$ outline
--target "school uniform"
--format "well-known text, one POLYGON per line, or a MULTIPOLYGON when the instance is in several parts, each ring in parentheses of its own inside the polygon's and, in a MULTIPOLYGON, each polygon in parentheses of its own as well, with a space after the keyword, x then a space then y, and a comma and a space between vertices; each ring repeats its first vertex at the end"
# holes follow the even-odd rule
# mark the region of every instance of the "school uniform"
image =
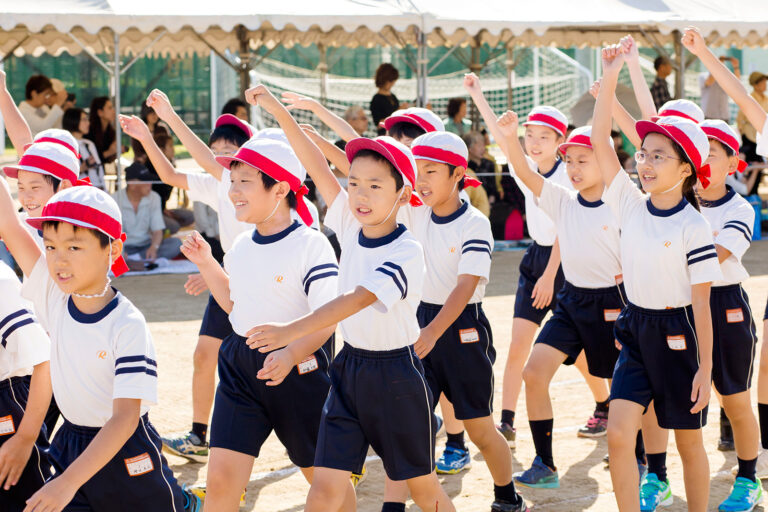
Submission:
POLYGON ((494 389, 493 363, 496 357, 491 328, 482 307, 482 299, 489 279, 493 238, 488 218, 467 202, 463 202, 457 211, 447 216, 438 216, 427 206, 401 208, 399 217, 422 245, 427 265, 427 272, 424 278, 423 293, 417 312, 419 327, 424 328, 433 321, 458 283, 458 276, 466 274, 479 277, 478 285, 466 306, 459 316, 437 340, 434 347, 422 361, 429 386, 436 404, 442 392, 454 406, 457 419, 465 420, 490 416, 494 389))
POLYGON ((613 376, 611 398, 628 400, 646 407, 653 399, 659 426, 668 429, 698 429, 706 424, 707 408, 693 415, 689 412, 694 403, 690 401, 691 384, 699 366, 699 352, 691 303, 691 285, 716 282, 723 278, 713 242, 711 228, 702 215, 684 199, 672 209, 662 210, 655 208, 649 198, 636 187, 626 173, 619 171, 602 197, 616 215, 621 231, 621 259, 628 304, 616 320, 615 336, 622 347, 613 376))
POLYGON ((316 466, 360 473, 369 447, 373 448, 381 458, 388 477, 393 480, 403 480, 430 474, 434 468, 434 441, 436 422, 433 413, 433 399, 424 375, 423 367, 412 346, 419 336, 420 331, 416 313, 422 295, 425 271, 423 249, 402 223, 389 235, 374 239, 366 237, 349 207, 347 192, 341 190, 327 211, 325 222, 337 235, 343 251, 339 268, 339 291, 345 293, 361 286, 377 296, 377 302, 340 322, 345 345, 331 365, 331 390, 323 410, 315 460, 316 466))
POLYGON ((288 322, 304 316, 336 298, 338 269, 333 249, 325 236, 296 220, 289 227, 274 235, 262 236, 255 230, 239 235, 224 259, 224 267, 230 277, 230 296, 234 306, 229 316, 234 332, 225 338, 220 349, 218 363, 220 381, 216 393, 211 428, 210 447, 223 448, 258 457, 262 445, 273 430, 287 450, 290 460, 299 467, 313 467, 320 415, 330 387, 328 369, 333 358, 333 335, 326 345, 297 365, 279 386, 271 386, 256 377, 268 354, 250 348, 246 343, 247 332, 254 326, 271 322, 288 322))
MULTIPOLYGON (((50 360, 50 340, 31 311, 31 305, 21 297, 21 285, 15 273, 4 263, 0 263, 0 343, 0 447, 17 432, 25 412, 29 393, 29 381, 34 366, 50 360)), ((31 452, 30 456, 17 484, 7 491, 0 489, 0 510, 7 512, 21 512, 26 506, 26 501, 39 489, 51 475, 51 468, 47 453, 48 445, 46 426, 43 424, 31 452)))
POLYGON ((144 317, 132 303, 119 292, 101 311, 89 315, 78 310, 71 297, 60 290, 50 277, 45 259, 41 257, 22 286, 23 295, 33 302, 37 314, 48 329, 51 340, 51 376, 53 392, 64 419, 51 444, 49 455, 56 473, 61 474, 80 456, 107 421, 113 416, 113 400, 123 398, 141 400, 140 420, 135 431, 115 456, 78 490, 65 511, 182 511, 184 506, 183 494, 161 453, 161 440, 148 419, 149 408, 157 402, 157 366, 153 342, 144 317))
POLYGON ((22 224, 27 231, 32 237, 38 246, 44 253, 45 249, 45 246, 42 235, 42 231, 32 227, 25 221, 30 217, 26 211, 19 212, 19 214, 22 224))
POLYGON ((601 200, 591 202, 586 200, 576 191, 545 179, 538 203, 541 210, 550 216, 556 225, 562 260, 562 266, 566 282, 559 294, 557 304, 549 321, 545 324, 536 341, 553 347, 568 356, 563 364, 572 365, 583 349, 589 370, 592 375, 603 378, 611 378, 619 352, 615 346, 613 333, 614 323, 625 304, 621 283, 621 261, 619 251, 619 225, 609 206, 601 200))
POLYGON ((728 187, 726 195, 717 201, 702 202, 701 213, 708 221, 711 227, 715 243, 730 251, 731 255, 721 263, 723 278, 712 284, 710 300, 713 330, 713 381, 718 392, 723 395, 730 395, 748 390, 751 386, 757 342, 756 330, 747 294, 740 283, 749 276, 741 261, 751 242, 755 211, 745 199, 728 187))
MULTIPOLYGON (((513 168, 510 164, 509 170, 525 197, 526 223, 530 237, 534 240, 527 250, 519 266, 520 276, 515 297, 514 318, 523 318, 540 325, 549 310, 553 310, 557 304, 557 295, 564 283, 564 277, 561 266, 558 270, 554 283, 553 298, 549 305, 540 309, 534 308, 531 296, 536 283, 546 269, 557 234, 556 226, 546 213, 542 211, 535 196, 522 181, 515 174, 513 168)), ((559 157, 553 168, 541 176, 567 188, 573 188, 567 175, 564 162, 559 157)), ((539 172, 536 163, 529 157, 525 157, 529 166, 534 172, 539 172)))

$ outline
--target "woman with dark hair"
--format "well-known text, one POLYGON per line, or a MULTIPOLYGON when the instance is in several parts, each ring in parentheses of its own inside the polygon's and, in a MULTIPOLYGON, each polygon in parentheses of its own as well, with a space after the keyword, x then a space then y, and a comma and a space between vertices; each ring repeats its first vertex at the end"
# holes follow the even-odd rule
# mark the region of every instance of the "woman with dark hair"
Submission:
POLYGON ((378 125, 380 122, 388 117, 394 112, 400 108, 405 108, 405 105, 401 107, 398 98, 390 91, 399 77, 399 70, 389 63, 383 63, 377 69, 375 76, 375 83, 378 90, 370 102, 370 108, 374 123, 380 136, 386 134, 386 130, 378 125))
POLYGON ((114 107, 108 96, 101 96, 93 99, 91 103, 89 116, 90 122, 90 128, 86 136, 86 138, 92 141, 96 147, 100 159, 102 163, 109 163, 115 161, 117 154, 117 147, 116 134, 114 126, 115 116, 116 115, 114 107))
POLYGON ((449 99, 447 107, 447 113, 448 117, 443 121, 446 131, 454 133, 461 136, 468 132, 472 129, 471 121, 466 119, 467 109, 467 102, 465 98, 459 97, 449 99))
POLYGON ((89 132, 90 124, 89 116, 82 109, 73 107, 64 112, 62 123, 63 129, 69 131, 77 140, 79 145, 78 149, 80 156, 81 167, 80 174, 80 179, 88 178, 92 185, 106 191, 104 176, 104 168, 99 157, 96 147, 92 141, 83 137, 89 132))

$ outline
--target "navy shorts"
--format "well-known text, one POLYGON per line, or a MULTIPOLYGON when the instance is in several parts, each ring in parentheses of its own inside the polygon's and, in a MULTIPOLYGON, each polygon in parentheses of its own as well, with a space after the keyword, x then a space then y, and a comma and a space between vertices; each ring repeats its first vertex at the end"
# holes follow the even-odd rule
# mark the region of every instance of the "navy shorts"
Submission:
POLYGON ((713 329, 713 382, 720 395, 732 395, 750 389, 757 343, 756 331, 747 295, 739 283, 731 286, 712 287, 710 301, 713 329))
POLYGON ((213 296, 209 295, 208 303, 205 310, 201 326, 199 332, 199 336, 207 336, 222 340, 234 332, 230 323, 228 315, 220 306, 213 296))
POLYGON ((541 246, 534 242, 526 251, 519 267, 520 275, 514 303, 514 318, 523 318, 540 325, 549 310, 553 310, 557 304, 557 296, 565 281, 562 268, 558 269, 554 284, 553 297, 549 305, 541 309, 534 309, 532 295, 535 284, 542 275, 548 263, 551 252, 553 246, 541 246))
POLYGON ((223 448, 257 457, 262 446, 273 430, 286 449, 290 460, 299 467, 305 468, 313 466, 318 431, 323 405, 327 397, 330 384, 328 372, 331 357, 323 347, 291 371, 282 383, 276 386, 267 386, 266 382, 256 377, 268 354, 249 348, 243 337, 234 333, 223 341, 219 352, 218 367, 220 381, 216 392, 211 426, 210 447, 223 448))
MULTIPOLYGON (((181 489, 161 452, 162 445, 159 435, 145 414, 140 420, 137 429, 114 457, 78 490, 70 504, 64 508, 64 512, 154 512, 183 511, 185 499, 181 489)), ((86 427, 74 425, 66 419, 55 435, 50 450, 50 457, 58 476, 81 455, 101 429, 97 427, 86 427)))
MULTIPOLYGON (((494 391, 494 378, 493 367, 496 357, 492 336, 491 328, 480 303, 468 304, 456 320, 437 341, 434 347, 422 361, 426 378, 436 405, 442 392, 453 405, 456 419, 466 420, 490 416, 492 412, 492 402, 494 391)), ((443 306, 421 302, 417 312, 417 317, 420 327, 425 328, 438 314, 443 306)))
POLYGON ((370 445, 381 459, 387 476, 392 480, 399 481, 430 474, 434 469, 434 444, 436 429, 432 396, 425 379, 422 364, 411 346, 389 351, 371 351, 354 348, 346 343, 331 365, 331 389, 323 409, 314 466, 360 473, 370 445))
POLYGON ((690 400, 693 378, 699 366, 699 357, 692 307, 657 310, 644 309, 630 303, 621 313, 615 324, 615 338, 623 345, 613 375, 611 398, 631 401, 647 407, 653 399, 659 426, 666 429, 700 429, 706 424, 708 406, 695 415, 689 412, 694 403, 690 400))
MULTIPOLYGON (((0 511, 7 512, 22 512, 26 506, 26 500, 42 487, 45 482, 51 475, 51 468, 48 458, 48 445, 46 429, 44 425, 33 447, 31 454, 18 482, 7 491, 0 489, 0 511)), ((18 428, 23 417, 27 402, 29 390, 27 382, 29 377, 14 377, 0 381, 0 447, 10 438, 18 428)))
POLYGON ((606 288, 590 289, 576 287, 566 281, 558 297, 558 302, 551 317, 543 327, 536 341, 553 347, 566 355, 565 365, 572 365, 583 349, 585 354, 590 374, 603 378, 611 378, 620 351, 615 347, 614 323, 626 303, 621 285, 606 288))

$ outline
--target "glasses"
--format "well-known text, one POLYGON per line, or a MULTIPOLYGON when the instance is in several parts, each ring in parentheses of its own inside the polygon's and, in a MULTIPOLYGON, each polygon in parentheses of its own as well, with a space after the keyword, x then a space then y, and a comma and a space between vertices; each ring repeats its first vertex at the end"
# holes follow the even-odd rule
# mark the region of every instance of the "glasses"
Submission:
POLYGON ((669 156, 658 153, 649 154, 643 151, 637 151, 634 156, 635 160, 638 164, 642 164, 647 161, 654 166, 662 164, 666 159, 675 160, 681 160, 678 158, 669 156))

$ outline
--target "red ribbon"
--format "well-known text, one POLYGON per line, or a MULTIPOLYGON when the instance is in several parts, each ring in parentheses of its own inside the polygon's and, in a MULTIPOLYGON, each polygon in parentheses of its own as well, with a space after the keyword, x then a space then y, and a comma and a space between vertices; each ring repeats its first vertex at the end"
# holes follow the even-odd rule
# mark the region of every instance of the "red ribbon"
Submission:
POLYGON ((699 168, 697 172, 697 176, 704 189, 705 189, 709 186, 710 182, 709 178, 711 177, 711 169, 709 164, 705 164, 699 168))
POLYGON ((464 187, 471 187, 475 188, 483 186, 482 185, 482 183, 477 179, 473 177, 466 175, 464 177, 464 187))

